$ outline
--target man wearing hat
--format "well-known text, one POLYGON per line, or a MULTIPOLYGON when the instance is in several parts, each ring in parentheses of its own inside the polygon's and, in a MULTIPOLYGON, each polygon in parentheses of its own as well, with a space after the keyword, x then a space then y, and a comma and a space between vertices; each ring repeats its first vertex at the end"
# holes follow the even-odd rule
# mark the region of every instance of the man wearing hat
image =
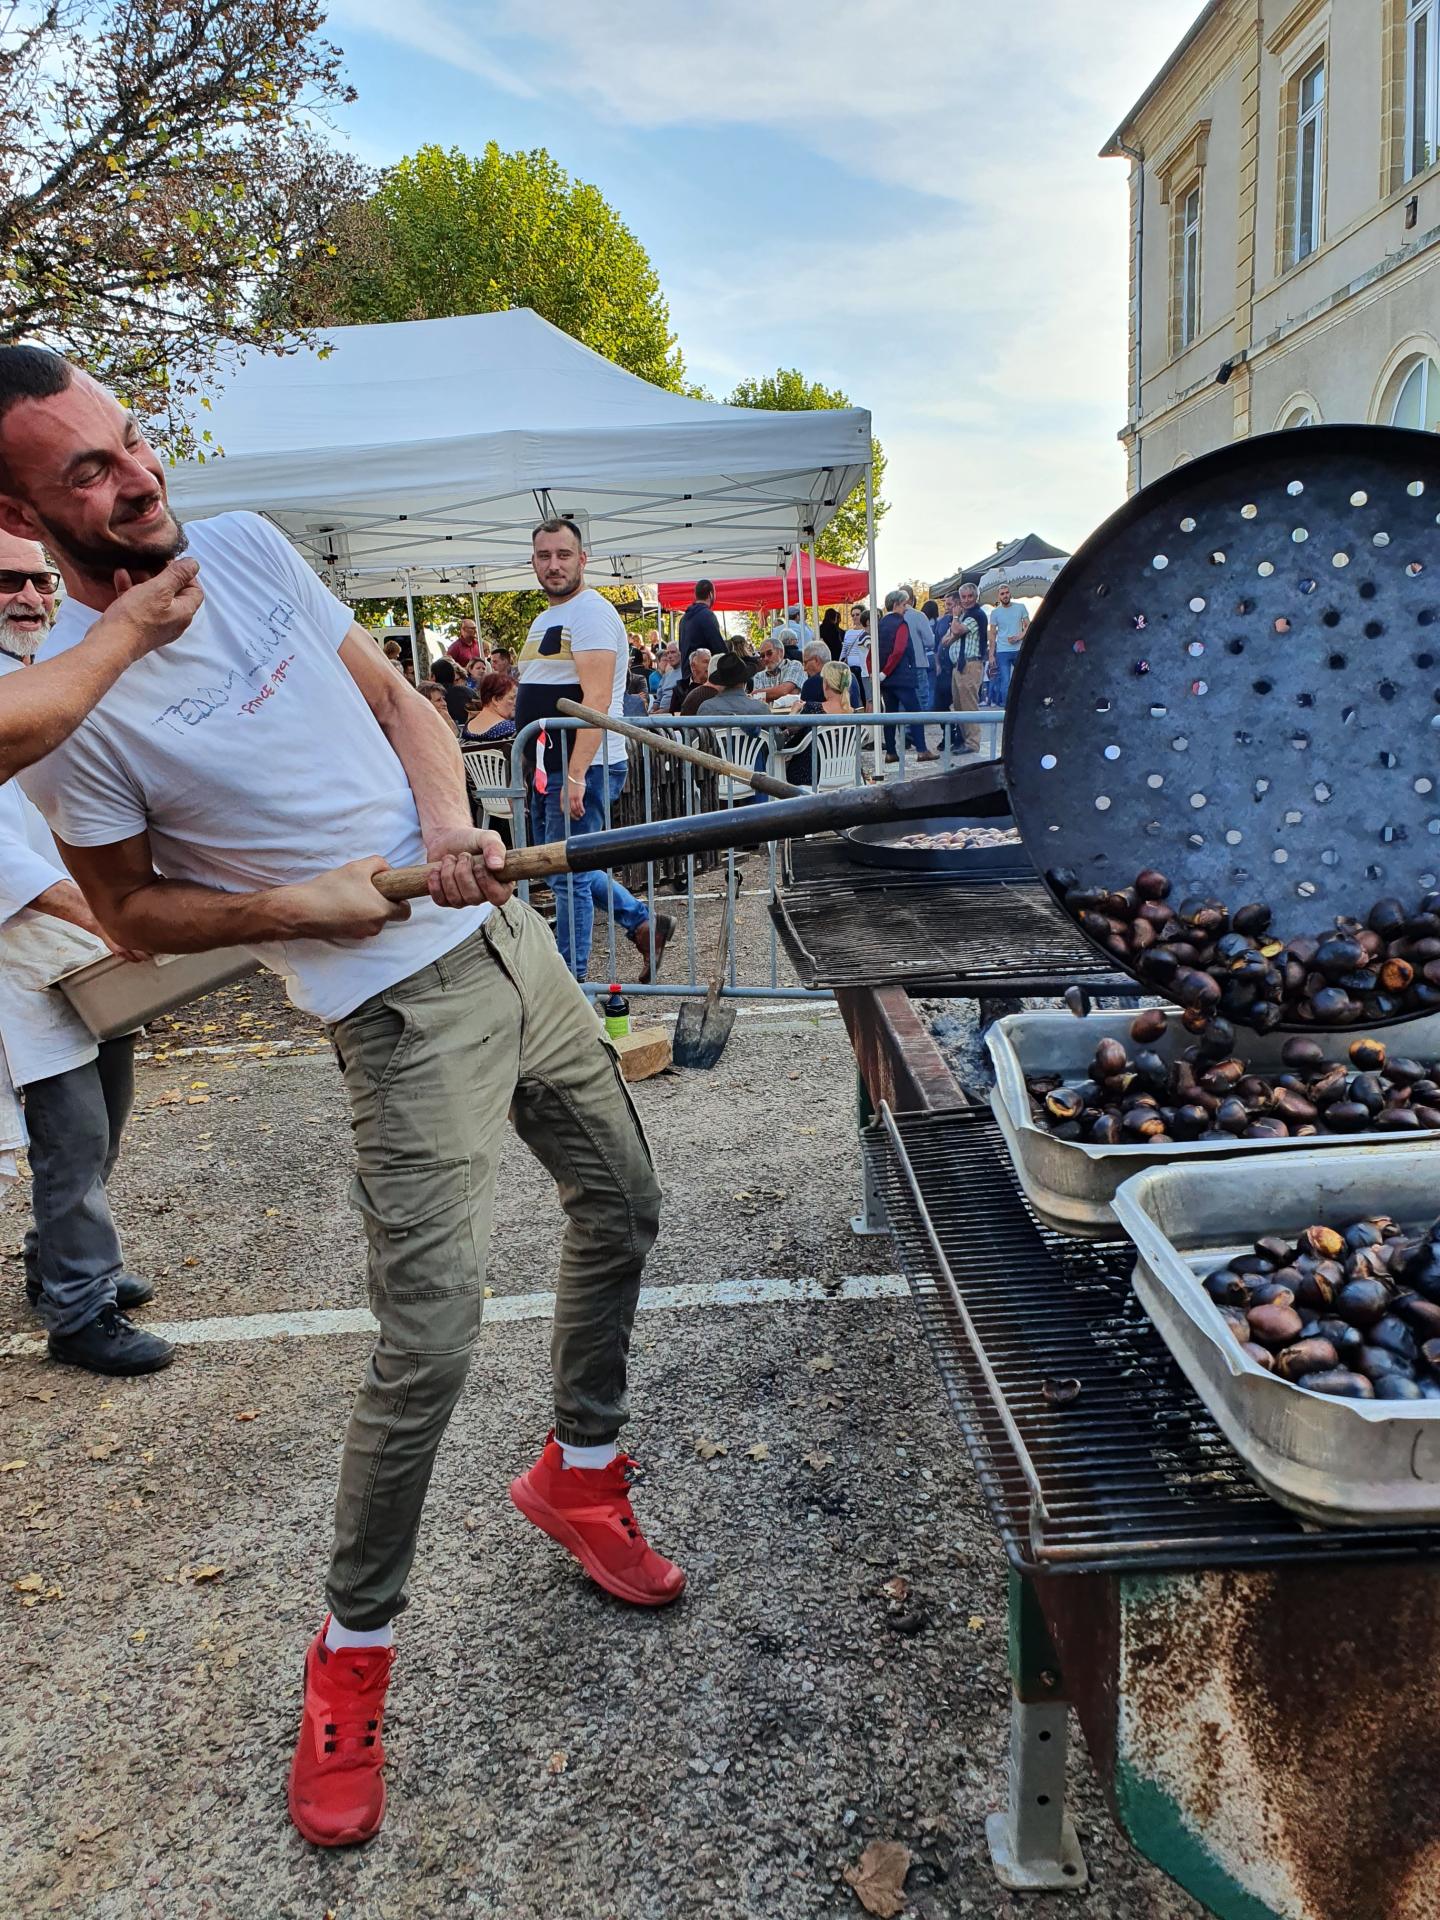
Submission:
POLYGON ((708 720, 725 714, 766 716, 769 710, 765 703, 751 696, 747 689, 756 668, 736 654, 727 652, 711 662, 710 684, 720 690, 705 703, 705 716, 708 720))

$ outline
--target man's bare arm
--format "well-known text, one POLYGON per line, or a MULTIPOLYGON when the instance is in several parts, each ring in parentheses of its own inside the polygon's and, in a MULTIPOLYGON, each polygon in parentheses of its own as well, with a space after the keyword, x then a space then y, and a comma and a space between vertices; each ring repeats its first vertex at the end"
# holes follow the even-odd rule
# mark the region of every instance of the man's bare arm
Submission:
POLYGON ((0 680, 0 782, 47 756, 75 730, 131 664, 184 631, 203 599, 195 560, 183 558, 170 562, 157 576, 135 587, 123 573, 115 576, 122 593, 81 642, 56 658, 0 680))
POLYGON ((462 760, 456 736, 432 705, 392 671, 364 629, 354 625, 340 645, 339 655, 404 769, 414 797, 427 855, 433 863, 429 877, 430 896, 442 905, 458 906, 507 901, 514 888, 498 879, 493 870, 502 866, 506 850, 497 833, 475 829, 470 813, 462 760))
POLYGON ((98 847, 73 847, 57 840, 61 854, 91 907, 104 937, 120 949, 157 953, 180 953, 300 938, 364 938, 379 932, 389 921, 408 917, 409 907, 387 901, 373 885, 372 876, 387 865, 382 858, 361 859, 303 882, 249 893, 229 893, 188 882, 162 878, 154 871, 148 833, 141 833, 120 842, 98 847))

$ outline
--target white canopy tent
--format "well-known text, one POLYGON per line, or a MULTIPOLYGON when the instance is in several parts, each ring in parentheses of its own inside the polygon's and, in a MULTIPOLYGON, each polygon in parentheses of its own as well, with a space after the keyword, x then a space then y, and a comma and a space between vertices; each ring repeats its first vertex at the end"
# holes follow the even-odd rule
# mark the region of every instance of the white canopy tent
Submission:
POLYGON ((782 572, 790 555, 811 543, 854 487, 869 477, 872 422, 866 409, 779 413, 729 407, 665 392, 613 365, 526 309, 446 319, 328 329, 332 352, 252 357, 233 375, 205 422, 223 456, 177 464, 170 477, 171 498, 183 517, 249 508, 270 518, 346 599, 470 590, 492 592, 532 586, 528 532, 537 519, 561 513, 578 521, 589 553, 591 582, 782 572))

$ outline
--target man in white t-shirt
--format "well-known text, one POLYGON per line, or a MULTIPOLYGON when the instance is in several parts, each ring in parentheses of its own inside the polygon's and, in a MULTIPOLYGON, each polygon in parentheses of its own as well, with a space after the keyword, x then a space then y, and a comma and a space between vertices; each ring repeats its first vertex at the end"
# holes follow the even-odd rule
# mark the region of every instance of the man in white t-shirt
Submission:
MULTIPOLYGON (((111 950, 79 889, 64 870, 47 825, 13 779, 0 786, 0 1037, 10 1082, 23 1096, 33 1219, 23 1246, 26 1294, 47 1330, 50 1357, 100 1374, 130 1376, 160 1370, 173 1359, 173 1345, 129 1321, 128 1311, 152 1298, 154 1285, 127 1271, 106 1189, 132 1103, 134 1034, 98 1042, 53 984, 62 974, 107 956, 111 950)), ((0 676, 25 671, 53 621, 58 580, 39 545, 0 531, 0 676)))
POLYGON ((989 614, 990 670, 996 684, 996 704, 1004 706, 1007 700, 1013 668, 1029 623, 1029 615, 1024 606, 1013 602, 1009 585, 1003 585, 998 589, 997 602, 989 614))
MULTIPOLYGON (((458 743, 440 715, 391 671, 369 637, 266 520, 231 513, 188 530, 205 600, 180 638, 129 668, 72 737, 25 776, 106 936, 122 947, 175 953, 240 943, 285 977, 292 1001, 327 1022, 351 1105, 377 1339, 346 1435, 327 1592, 331 1613, 306 1652, 303 1720, 289 1778, 289 1813, 316 1845, 354 1845, 377 1832, 384 1815, 382 1716, 393 1656, 390 1622, 401 1609, 434 1458, 463 1384, 480 1324, 492 1200, 507 1118, 559 1182, 566 1216, 554 1315, 555 1428, 537 1463, 510 1486, 518 1510, 569 1550, 609 1593, 651 1607, 677 1598, 685 1576, 644 1542, 629 1504, 627 1462, 615 1443, 626 1414, 626 1356, 645 1258, 658 1230, 659 1192, 647 1146, 599 1023, 539 920, 497 879, 501 842, 471 824, 458 743), (429 895, 410 908, 387 901, 372 881, 385 866, 427 862, 429 895)), ((45 651, 86 653, 122 578, 177 573, 165 564, 187 540, 168 511, 163 470, 129 413, 92 381, 43 349, 0 347, 0 529, 46 543, 69 592, 45 651)))
MULTIPOLYGON (((519 658, 515 729, 557 718, 561 698, 623 718, 630 640, 614 605, 584 583, 586 556, 575 522, 553 518, 538 525, 532 533, 532 565, 550 605, 533 620, 519 658)), ((543 734, 544 750, 526 765, 532 783, 530 816, 532 839, 551 842, 603 830, 626 785, 629 751, 622 735, 587 726, 571 733, 552 726, 543 734)), ((654 980, 675 920, 667 914, 655 916, 608 872, 598 869, 555 879, 556 943, 578 982, 586 980, 596 911, 608 911, 642 956, 641 984, 654 980)))

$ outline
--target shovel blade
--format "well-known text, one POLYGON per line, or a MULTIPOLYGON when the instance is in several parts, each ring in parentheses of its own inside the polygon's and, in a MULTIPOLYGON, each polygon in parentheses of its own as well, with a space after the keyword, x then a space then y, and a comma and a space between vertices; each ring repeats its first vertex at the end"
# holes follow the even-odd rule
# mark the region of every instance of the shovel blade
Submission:
POLYGON ((672 1048, 673 1063, 680 1067, 708 1070, 716 1066, 724 1051, 736 1020, 736 1007, 708 995, 704 1001, 687 1000, 680 1008, 672 1048))

